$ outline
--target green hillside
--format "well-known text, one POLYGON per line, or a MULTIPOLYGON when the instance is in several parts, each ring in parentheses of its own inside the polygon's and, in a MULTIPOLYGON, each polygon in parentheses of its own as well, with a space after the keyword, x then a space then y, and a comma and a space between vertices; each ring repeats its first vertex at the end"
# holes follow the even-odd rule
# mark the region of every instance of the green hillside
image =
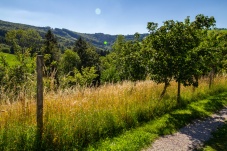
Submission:
POLYGON ((16 65, 18 63, 15 55, 7 53, 4 53, 0 52, 0 57, 3 57, 1 56, 5 57, 5 59, 7 60, 7 64, 8 62, 10 66, 16 65))
MULTIPOLYGON (((91 34, 81 33, 76 32, 66 29, 55 28, 53 29, 52 29, 54 34, 55 34, 58 39, 59 45, 63 48, 72 47, 76 39, 77 40, 80 36, 82 37, 93 45, 98 49, 104 50, 109 49, 116 39, 117 37, 117 35, 111 35, 100 33, 91 34), (106 45, 105 46, 104 41, 107 41, 108 44, 106 45)), ((13 23, 0 20, 0 43, 5 43, 5 35, 9 30, 16 29, 33 29, 39 32, 42 37, 44 37, 45 33, 52 27, 39 27, 28 25, 16 23, 13 23)), ((125 38, 127 40, 132 40, 134 37, 134 35, 126 35, 125 38)), ((141 39, 148 35, 149 34, 141 34, 141 39)))

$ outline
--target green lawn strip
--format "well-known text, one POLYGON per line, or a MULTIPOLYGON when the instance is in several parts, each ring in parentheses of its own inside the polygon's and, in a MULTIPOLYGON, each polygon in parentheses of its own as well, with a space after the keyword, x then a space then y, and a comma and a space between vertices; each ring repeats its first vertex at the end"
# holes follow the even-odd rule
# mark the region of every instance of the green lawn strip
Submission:
MULTIPOLYGON (((17 65, 21 62, 19 62, 16 55, 7 53, 0 52, 0 56, 1 56, 5 57, 6 61, 10 67, 12 67, 17 65)), ((33 58, 29 58, 28 63, 28 67, 31 68, 32 71, 34 61, 33 58)))
POLYGON ((174 111, 164 115, 161 117, 153 120, 139 127, 125 132, 117 137, 102 140, 97 143, 91 145, 85 150, 102 150, 133 151, 137 151, 151 144, 154 140, 160 136, 174 133, 175 132, 195 119, 199 118, 203 118, 208 116, 227 105, 227 92, 225 92, 220 94, 212 96, 206 99, 195 102, 188 105, 183 109, 178 109, 174 111))
POLYGON ((4 53, 0 52, 0 56, 2 56, 6 57, 6 60, 10 67, 11 66, 18 64, 18 62, 16 58, 16 55, 11 54, 7 53, 4 53))
POLYGON ((211 134, 214 136, 209 140, 210 141, 205 142, 205 147, 201 150, 206 151, 227 151, 227 120, 224 125, 222 127, 218 128, 218 130, 211 134))

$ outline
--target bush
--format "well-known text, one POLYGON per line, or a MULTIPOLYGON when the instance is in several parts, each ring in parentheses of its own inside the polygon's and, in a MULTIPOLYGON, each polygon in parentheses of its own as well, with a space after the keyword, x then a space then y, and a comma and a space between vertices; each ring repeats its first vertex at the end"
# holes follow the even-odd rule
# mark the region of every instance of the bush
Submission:
POLYGON ((10 49, 8 48, 3 48, 2 47, 1 52, 6 53, 10 53, 10 49))
POLYGON ((97 73, 96 75, 96 71, 95 67, 89 67, 83 68, 82 66, 82 70, 81 72, 76 68, 74 68, 73 75, 67 75, 67 76, 62 78, 62 86, 65 87, 69 87, 77 85, 84 86, 92 86, 93 83, 96 77, 97 79, 98 75, 97 73))

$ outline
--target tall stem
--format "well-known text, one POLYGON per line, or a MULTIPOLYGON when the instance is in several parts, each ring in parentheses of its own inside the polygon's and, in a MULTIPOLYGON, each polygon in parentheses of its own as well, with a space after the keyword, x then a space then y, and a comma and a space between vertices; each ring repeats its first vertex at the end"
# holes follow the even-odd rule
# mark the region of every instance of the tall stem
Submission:
POLYGON ((165 80, 165 84, 162 92, 160 96, 160 99, 162 99, 166 92, 167 88, 169 85, 170 84, 166 81, 165 80))
POLYGON ((177 98, 177 104, 180 104, 180 93, 181 85, 180 81, 178 81, 178 85, 177 98))
POLYGON ((214 70, 215 70, 213 66, 209 76, 209 89, 212 87, 214 75, 214 70))

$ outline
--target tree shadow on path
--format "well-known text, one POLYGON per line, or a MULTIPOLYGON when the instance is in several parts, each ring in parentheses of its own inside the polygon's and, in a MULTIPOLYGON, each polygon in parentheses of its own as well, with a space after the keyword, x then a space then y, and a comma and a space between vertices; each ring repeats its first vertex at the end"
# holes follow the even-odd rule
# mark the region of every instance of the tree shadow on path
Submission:
POLYGON ((204 110, 199 110, 199 106, 198 108, 194 107, 188 107, 188 108, 191 113, 192 114, 186 113, 188 114, 184 113, 183 114, 176 112, 174 112, 170 114, 171 116, 168 121, 168 126, 171 125, 175 127, 175 128, 179 128, 183 125, 188 125, 180 129, 178 133, 181 134, 188 135, 186 136, 190 139, 190 143, 188 147, 188 150, 192 150, 196 148, 201 148, 204 142, 209 140, 212 136, 212 132, 217 130, 217 128, 223 125, 227 119, 227 107, 224 107, 222 101, 227 99, 227 94, 224 95, 220 95, 212 98, 205 104, 204 105, 204 110), (207 117, 207 111, 208 112, 213 112, 218 110, 220 109, 223 108, 222 110, 217 113, 214 114, 210 117, 207 117), (200 117, 206 117, 208 118, 202 118, 195 120, 190 124, 188 124, 189 122, 190 121, 194 119, 200 117))

